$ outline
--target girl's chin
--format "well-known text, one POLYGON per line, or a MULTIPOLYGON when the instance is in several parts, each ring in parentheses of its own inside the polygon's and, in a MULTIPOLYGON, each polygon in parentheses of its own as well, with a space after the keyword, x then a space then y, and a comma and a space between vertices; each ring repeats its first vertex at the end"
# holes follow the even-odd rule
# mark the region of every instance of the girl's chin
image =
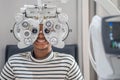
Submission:
POLYGON ((45 49, 49 48, 50 44, 38 44, 34 43, 34 47, 38 49, 45 49))

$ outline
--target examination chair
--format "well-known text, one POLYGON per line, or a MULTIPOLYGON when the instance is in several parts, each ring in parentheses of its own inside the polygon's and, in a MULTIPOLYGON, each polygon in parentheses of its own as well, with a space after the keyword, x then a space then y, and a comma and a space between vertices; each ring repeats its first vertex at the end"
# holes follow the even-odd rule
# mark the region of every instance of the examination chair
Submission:
MULTIPOLYGON (((59 48, 52 47, 54 48, 52 48, 54 52, 59 52, 69 54, 73 56, 78 63, 78 52, 77 45, 75 44, 71 44, 69 45, 65 45, 65 47, 61 49, 59 48)), ((5 58, 5 63, 11 55, 24 52, 29 51, 31 51, 33 48, 33 46, 30 46, 26 48, 20 49, 16 46, 18 45, 6 45, 5 58)))

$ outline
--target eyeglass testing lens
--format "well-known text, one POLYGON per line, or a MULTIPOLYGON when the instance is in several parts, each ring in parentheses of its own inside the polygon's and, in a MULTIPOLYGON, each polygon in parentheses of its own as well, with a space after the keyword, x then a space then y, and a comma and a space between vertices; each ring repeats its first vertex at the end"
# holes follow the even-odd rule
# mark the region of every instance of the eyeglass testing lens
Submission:
POLYGON ((58 41, 56 37, 52 37, 50 40, 51 44, 55 44, 54 45, 58 43, 58 41))
POLYGON ((60 25, 56 25, 55 28, 56 29, 58 30, 62 27, 60 25))
POLYGON ((47 21, 46 24, 47 27, 51 27, 52 26, 52 22, 51 21, 47 21))
POLYGON ((25 22, 22 23, 22 26, 25 28, 27 28, 29 24, 29 23, 25 21, 25 22))
POLYGON ((25 38, 24 40, 25 44, 29 45, 30 43, 31 45, 32 39, 30 38, 25 38))
POLYGON ((27 37, 30 35, 30 32, 27 31, 23 34, 27 37))

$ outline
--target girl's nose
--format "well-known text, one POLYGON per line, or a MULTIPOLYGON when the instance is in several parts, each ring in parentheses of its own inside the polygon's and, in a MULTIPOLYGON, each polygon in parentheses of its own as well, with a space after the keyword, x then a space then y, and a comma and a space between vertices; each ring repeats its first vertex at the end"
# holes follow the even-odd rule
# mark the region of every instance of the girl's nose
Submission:
POLYGON ((39 27, 40 33, 42 32, 43 34, 43 24, 41 24, 39 25, 40 29, 39 27))
POLYGON ((39 26, 40 28, 38 37, 40 38, 44 38, 43 29, 43 24, 40 24, 39 26))

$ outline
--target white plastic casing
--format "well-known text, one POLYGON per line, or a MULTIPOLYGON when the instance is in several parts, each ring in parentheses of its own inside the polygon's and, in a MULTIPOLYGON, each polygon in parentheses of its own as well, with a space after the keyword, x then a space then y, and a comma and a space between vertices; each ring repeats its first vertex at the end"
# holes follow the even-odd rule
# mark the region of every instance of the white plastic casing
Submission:
POLYGON ((104 48, 102 40, 102 33, 101 29, 102 25, 102 18, 96 15, 97 16, 94 16, 90 25, 90 34, 93 47, 93 54, 95 58, 96 65, 96 69, 95 69, 98 75, 98 77, 102 79, 103 80, 120 80, 120 69, 119 71, 120 65, 120 61, 119 57, 118 59, 119 55, 112 55, 106 54, 104 48))

